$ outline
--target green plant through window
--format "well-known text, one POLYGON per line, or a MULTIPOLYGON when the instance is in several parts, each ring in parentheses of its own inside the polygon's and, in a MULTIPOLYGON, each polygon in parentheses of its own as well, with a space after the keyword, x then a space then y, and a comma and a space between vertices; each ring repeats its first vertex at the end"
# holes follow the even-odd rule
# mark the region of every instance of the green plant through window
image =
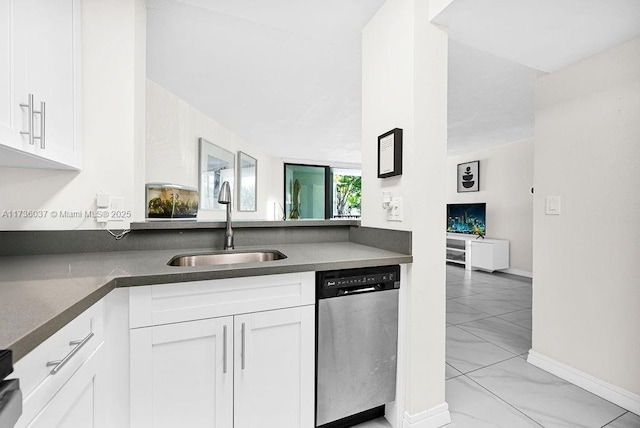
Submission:
POLYGON ((361 209, 362 186, 361 184, 362 180, 361 176, 334 174, 333 177, 335 189, 334 206, 334 217, 340 218, 343 217, 360 217, 361 209))

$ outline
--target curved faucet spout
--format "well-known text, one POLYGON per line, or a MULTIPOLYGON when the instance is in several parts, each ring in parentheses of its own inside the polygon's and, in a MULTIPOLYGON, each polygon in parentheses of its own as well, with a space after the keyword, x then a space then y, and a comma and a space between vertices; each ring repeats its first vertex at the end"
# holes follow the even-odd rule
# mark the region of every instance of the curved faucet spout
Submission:
POLYGON ((225 237, 224 250, 234 249, 233 231, 231 225, 231 193, 230 186, 228 181, 224 181, 221 187, 218 198, 218 203, 226 205, 226 226, 225 237))

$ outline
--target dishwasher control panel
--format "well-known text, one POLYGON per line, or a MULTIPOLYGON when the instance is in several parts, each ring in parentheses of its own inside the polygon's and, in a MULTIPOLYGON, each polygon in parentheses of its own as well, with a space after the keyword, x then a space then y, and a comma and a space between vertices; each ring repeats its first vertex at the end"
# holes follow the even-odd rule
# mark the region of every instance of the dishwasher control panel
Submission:
POLYGON ((317 286, 317 297, 321 298, 336 297, 357 292, 380 291, 390 289, 396 289, 400 287, 400 270, 398 265, 388 266, 350 269, 332 271, 316 272, 317 286))
POLYGON ((367 285, 374 285, 396 280, 396 274, 392 272, 388 273, 358 276, 334 278, 329 278, 324 280, 323 288, 338 287, 345 287, 367 285))

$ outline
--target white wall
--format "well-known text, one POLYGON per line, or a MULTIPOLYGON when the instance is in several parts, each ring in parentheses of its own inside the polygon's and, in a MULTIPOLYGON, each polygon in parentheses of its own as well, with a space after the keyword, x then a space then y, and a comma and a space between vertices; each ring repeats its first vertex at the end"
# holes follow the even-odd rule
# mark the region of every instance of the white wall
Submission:
MULTIPOLYGON (((81 211, 95 209, 95 196, 100 191, 125 198, 125 210, 131 210, 134 218, 143 213, 140 207, 134 205, 137 190, 134 185, 136 168, 144 170, 144 164, 136 164, 136 145, 144 143, 144 130, 139 126, 144 120, 140 104, 144 90, 145 56, 139 54, 144 47, 146 9, 143 0, 83 0, 82 5, 82 127, 83 169, 79 172, 9 168, 0 167, 0 192, 2 196, 2 210, 16 210, 81 211)), ((23 230, 96 229, 101 227, 92 218, 53 219, 49 216, 44 219, 33 220, 0 218, 0 230, 23 230)), ((109 227, 121 229, 128 226, 128 222, 109 223, 109 227)))
POLYGON ((564 69, 539 78, 537 83, 534 170, 534 240, 533 351, 636 395, 636 413, 640 407, 640 228, 640 192, 637 187, 640 163, 640 39, 636 39, 564 69), (561 196, 561 215, 545 215, 545 196, 561 196))
POLYGON ((445 206, 445 183, 447 111, 447 34, 427 22, 429 2, 414 0, 388 0, 363 31, 363 127, 362 160, 363 182, 363 226, 405 230, 412 230, 414 263, 410 265, 404 303, 406 331, 404 368, 404 423, 406 427, 421 426, 439 426, 450 421, 444 395, 445 304, 445 234, 443 230, 445 206), (397 127, 403 128, 403 176, 384 179, 377 179, 377 136, 397 127), (382 205, 382 191, 391 191, 394 195, 403 197, 404 222, 399 223, 387 222, 382 205))
POLYGON ((533 247, 533 196, 530 191, 533 186, 533 165, 534 141, 529 141, 507 144, 447 158, 447 203, 462 203, 485 202, 487 206, 487 238, 506 239, 510 241, 510 268, 507 272, 530 277, 532 273, 533 247), (457 164, 476 160, 480 160, 480 190, 476 192, 457 193, 457 164))
MULTIPOLYGON (((274 211, 274 203, 283 201, 282 180, 275 179, 282 176, 282 172, 272 171, 279 164, 283 169, 282 162, 272 158, 255 145, 248 142, 204 114, 186 102, 151 80, 147 78, 147 108, 146 183, 162 182, 179 184, 198 188, 199 182, 199 137, 235 154, 237 163, 237 152, 242 151, 258 160, 257 212, 233 212, 233 219, 273 219, 274 211)), ((224 210, 199 210, 198 219, 224 219, 226 214, 224 210)))

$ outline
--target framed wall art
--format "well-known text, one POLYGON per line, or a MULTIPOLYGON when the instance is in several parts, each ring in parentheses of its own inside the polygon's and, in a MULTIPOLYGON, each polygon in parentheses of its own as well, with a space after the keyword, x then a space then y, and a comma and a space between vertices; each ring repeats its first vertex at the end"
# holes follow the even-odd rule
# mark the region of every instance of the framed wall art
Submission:
POLYGON ((480 180, 479 171, 479 161, 474 161, 470 162, 464 163, 457 165, 457 193, 468 192, 475 192, 479 191, 479 184, 480 180))
POLYGON ((378 137, 378 178, 386 178, 401 175, 402 173, 402 129, 396 128, 383 134, 378 137))
POLYGON ((200 137, 199 142, 199 180, 200 210, 222 210, 226 208, 217 201, 221 186, 224 181, 228 181, 231 187, 232 193, 234 188, 235 166, 235 155, 232 153, 200 137))
POLYGON ((257 159, 250 156, 245 153, 240 151, 238 155, 238 204, 237 202, 238 211, 256 211, 257 189, 257 159))

